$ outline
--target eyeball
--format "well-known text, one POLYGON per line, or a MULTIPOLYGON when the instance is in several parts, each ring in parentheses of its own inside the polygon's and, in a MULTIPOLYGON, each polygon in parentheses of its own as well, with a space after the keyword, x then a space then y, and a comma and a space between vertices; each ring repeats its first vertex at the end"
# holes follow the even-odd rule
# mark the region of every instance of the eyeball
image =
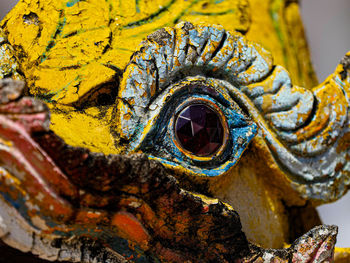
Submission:
POLYGON ((207 100, 201 99, 202 100, 197 100, 184 107, 182 106, 180 110, 175 114, 174 130, 175 138, 175 145, 186 155, 192 158, 201 158, 205 157, 210 158, 222 152, 228 137, 228 130, 226 120, 219 107, 207 100))

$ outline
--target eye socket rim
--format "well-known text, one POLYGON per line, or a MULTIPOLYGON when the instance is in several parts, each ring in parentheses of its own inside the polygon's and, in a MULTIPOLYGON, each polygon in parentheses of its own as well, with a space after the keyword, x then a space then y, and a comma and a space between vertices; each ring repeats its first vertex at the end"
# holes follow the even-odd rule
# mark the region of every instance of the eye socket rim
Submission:
POLYGON ((180 104, 178 106, 175 110, 173 115, 170 121, 170 127, 172 127, 172 141, 181 153, 185 155, 186 157, 190 158, 194 161, 207 162, 212 160, 217 157, 222 155, 225 151, 228 145, 228 141, 230 136, 230 132, 225 114, 223 112, 220 107, 210 100, 203 98, 195 97, 197 98, 192 98, 188 99, 180 104), (176 124, 179 116, 183 110, 192 105, 205 105, 216 113, 220 121, 223 128, 223 135, 222 145, 212 154, 205 156, 199 156, 192 153, 184 148, 177 137, 176 132, 176 124))
MULTIPOLYGON (((250 143, 257 134, 259 127, 242 106, 246 106, 245 100, 247 100, 246 96, 236 87, 226 81, 209 77, 199 75, 183 77, 184 79, 170 85, 162 92, 162 96, 157 97, 148 107, 150 109, 145 116, 142 116, 141 121, 138 125, 138 137, 134 137, 130 145, 132 146, 130 153, 143 152, 148 154, 149 158, 154 159, 173 169, 180 169, 179 171, 193 174, 193 176, 216 177, 221 175, 237 164, 250 143), (194 99, 204 98, 218 106, 223 113, 229 128, 228 139, 226 146, 223 152, 220 156, 215 156, 203 161, 195 156, 191 156, 190 158, 181 152, 174 142, 174 113, 178 112, 179 106, 194 99), (243 142, 238 142, 239 137, 243 138, 243 142), (237 93, 231 93, 232 88, 237 93)), ((246 108, 250 109, 249 103, 246 108)))

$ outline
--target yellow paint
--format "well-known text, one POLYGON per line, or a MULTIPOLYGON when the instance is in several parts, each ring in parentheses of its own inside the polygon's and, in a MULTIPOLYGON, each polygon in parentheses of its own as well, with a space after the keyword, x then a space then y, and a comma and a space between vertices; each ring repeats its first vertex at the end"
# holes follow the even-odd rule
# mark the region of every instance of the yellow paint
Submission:
POLYGON ((340 248, 336 247, 335 250, 335 262, 338 263, 346 263, 350 262, 350 248, 340 248))
POLYGON ((6 140, 2 138, 0 138, 0 146, 2 144, 10 148, 11 146, 12 148, 13 144, 11 141, 6 140))
POLYGON ((115 154, 120 152, 115 146, 115 143, 112 135, 110 132, 109 128, 113 113, 111 108, 106 109, 105 115, 102 117, 98 117, 102 110, 95 107, 88 108, 84 111, 78 111, 72 107, 63 105, 58 109, 54 106, 50 104, 51 116, 51 124, 57 135, 63 137, 67 143, 73 146, 78 146, 88 148, 95 152, 102 152, 106 154, 115 154))
MULTIPOLYGON (((200 198, 202 202, 203 200, 203 202, 208 205, 215 204, 219 203, 219 200, 218 199, 210 198, 204 195, 193 193, 191 193, 191 194, 200 198)), ((231 206, 228 205, 226 206, 233 210, 231 207, 231 206)))
MULTIPOLYGON (((219 24, 229 31, 247 32, 248 39, 258 42, 272 52, 277 63, 287 67, 292 74, 294 82, 300 85, 314 83, 315 79, 310 66, 297 69, 299 60, 309 64, 306 46, 294 48, 294 54, 283 49, 290 49, 289 44, 294 35, 290 35, 289 25, 302 29, 297 7, 285 9, 283 0, 266 1, 256 0, 228 0, 224 1, 204 0, 158 0, 150 2, 145 0, 135 1, 101 1, 97 0, 79 1, 58 0, 44 1, 35 1, 23 0, 6 16, 1 25, 11 45, 18 47, 13 51, 27 82, 31 94, 45 97, 50 101, 58 101, 50 107, 59 109, 77 101, 96 87, 113 80, 115 72, 105 65, 113 65, 122 71, 128 62, 131 55, 142 39, 152 32, 164 26, 172 26, 179 21, 201 22, 211 24, 219 24), (277 33, 271 13, 272 6, 277 6, 275 13, 282 18, 277 21, 282 31, 277 33), (151 22, 147 22, 147 18, 160 12, 151 22), (288 20, 280 15, 288 10, 288 20), (284 56, 288 56, 289 64, 285 63, 284 56), (301 76, 293 73, 301 69, 301 76), (140 26, 135 25, 136 21, 142 21, 140 26), (169 8, 162 12, 165 7, 169 8)), ((95 128, 108 123, 104 122, 87 121, 84 114, 73 113, 71 119, 80 124, 75 125, 65 117, 54 111, 52 115, 53 120, 52 129, 65 139, 74 145, 88 147, 92 150, 101 150, 105 153, 117 151, 109 140, 98 140, 93 143, 85 143, 81 137, 82 127, 89 129, 89 137, 94 138, 100 137, 100 129, 103 129, 107 137, 108 128, 95 128)), ((302 34, 298 36, 297 43, 303 42, 302 34)))
POLYGON ((230 204, 233 208, 240 216, 242 224, 242 228, 248 239, 252 242, 267 248, 281 248, 288 238, 289 224, 285 209, 280 201, 280 193, 266 182, 267 178, 265 172, 255 159, 243 157, 235 167, 219 178, 212 178, 209 180, 210 192, 221 200, 230 204))
POLYGON ((15 201, 18 196, 18 192, 19 193, 24 196, 27 194, 23 188, 22 182, 16 177, 11 174, 6 170, 1 167, 0 168, 0 178, 1 186, 3 189, 4 192, 6 188, 7 189, 11 189, 12 190, 8 193, 15 201))

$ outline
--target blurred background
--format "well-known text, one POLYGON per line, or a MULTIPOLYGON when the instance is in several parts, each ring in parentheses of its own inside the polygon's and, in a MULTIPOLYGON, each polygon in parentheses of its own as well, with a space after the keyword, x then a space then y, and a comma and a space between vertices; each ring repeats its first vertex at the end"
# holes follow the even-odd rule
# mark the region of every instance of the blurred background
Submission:
MULTIPOLYGON (((340 60, 350 48, 350 0, 301 0, 301 10, 307 36, 311 50, 312 59, 319 81, 323 81, 329 74, 333 72, 340 60)), ((350 193, 338 201, 331 204, 320 206, 318 210, 322 219, 325 224, 334 224, 339 226, 339 232, 337 246, 344 247, 350 247, 350 193)), ((4 17, 9 10, 19 1, 15 0, 0 0, 0 20, 4 17)))

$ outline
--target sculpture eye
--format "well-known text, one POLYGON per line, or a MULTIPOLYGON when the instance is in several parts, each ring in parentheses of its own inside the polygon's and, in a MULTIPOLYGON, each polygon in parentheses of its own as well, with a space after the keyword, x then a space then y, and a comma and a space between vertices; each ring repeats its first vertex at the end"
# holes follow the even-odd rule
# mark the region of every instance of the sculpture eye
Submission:
POLYGON ((227 141, 227 128, 226 121, 222 116, 222 114, 219 109, 216 109, 208 103, 203 101, 188 106, 181 110, 176 116, 176 120, 174 128, 175 135, 178 148, 183 150, 184 153, 200 157, 207 157, 213 155, 223 148, 224 144, 224 137, 227 141))
POLYGON ((270 60, 262 57, 259 53, 270 55, 263 50, 257 51, 255 46, 248 44, 240 34, 232 35, 219 26, 195 26, 189 23, 182 23, 173 28, 167 28, 159 30, 148 37, 147 41, 143 42, 139 51, 135 52, 124 72, 117 100, 117 120, 116 124, 117 144, 127 152, 144 152, 168 165, 184 167, 198 175, 216 176, 221 174, 237 163, 257 131, 257 125, 251 120, 249 112, 239 106, 245 104, 246 96, 241 90, 243 85, 261 78, 268 74, 271 68, 270 60))
MULTIPOLYGON (((155 158, 167 165, 174 166, 180 165, 193 173, 208 176, 216 176, 221 174, 237 163, 249 143, 256 134, 257 126, 231 97, 226 86, 230 83, 212 78, 196 76, 194 77, 187 77, 168 87, 156 98, 150 102, 146 109, 141 109, 139 120, 133 134, 127 144, 128 148, 146 153, 151 157, 155 158)), ((122 122, 128 122, 127 118, 123 118, 122 122)), ((136 106, 133 111, 138 110, 136 106)))

